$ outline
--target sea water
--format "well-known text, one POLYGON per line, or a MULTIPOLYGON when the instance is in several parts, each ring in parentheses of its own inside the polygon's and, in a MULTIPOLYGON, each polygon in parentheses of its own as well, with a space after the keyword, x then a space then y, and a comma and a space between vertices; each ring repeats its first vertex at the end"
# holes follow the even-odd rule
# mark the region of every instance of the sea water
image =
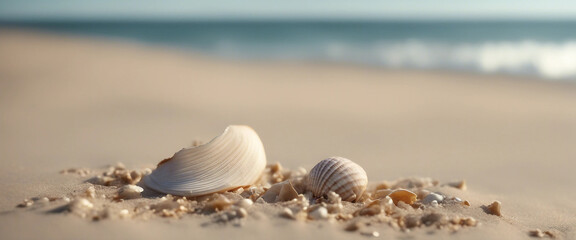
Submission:
POLYGON ((151 44, 167 45, 185 50, 232 59, 317 61, 350 63, 391 68, 444 70, 538 76, 543 79, 558 80, 576 80, 576 21, 417 21, 161 21, 157 22, 145 21, 53 21, 51 22, 22 22, 0 23, 0 25, 15 26, 67 33, 97 36, 143 42, 151 44))

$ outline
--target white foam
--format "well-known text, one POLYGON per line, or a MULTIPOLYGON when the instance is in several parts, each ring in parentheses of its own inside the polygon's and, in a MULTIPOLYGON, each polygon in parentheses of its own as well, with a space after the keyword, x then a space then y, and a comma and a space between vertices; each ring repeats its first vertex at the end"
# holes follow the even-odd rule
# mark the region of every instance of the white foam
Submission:
POLYGON ((576 41, 554 42, 518 41, 487 42, 477 43, 454 43, 456 44, 430 42, 415 40, 392 42, 380 42, 372 45, 352 46, 345 43, 330 43, 326 49, 326 57, 332 60, 350 61, 359 60, 363 62, 371 62, 392 67, 400 67, 434 69, 457 69, 472 70, 489 73, 534 74, 550 79, 576 78, 576 41))

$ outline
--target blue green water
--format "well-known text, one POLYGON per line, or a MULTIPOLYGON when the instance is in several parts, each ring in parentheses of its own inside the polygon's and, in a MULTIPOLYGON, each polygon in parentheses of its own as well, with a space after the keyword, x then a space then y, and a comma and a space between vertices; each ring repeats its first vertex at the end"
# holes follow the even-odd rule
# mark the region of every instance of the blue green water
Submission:
POLYGON ((22 22, 0 23, 0 25, 24 27, 56 32, 112 38, 174 47, 190 51, 232 59, 291 60, 345 62, 390 68, 433 69, 540 76, 544 79, 555 79, 572 80, 576 79, 576 21, 508 21, 472 22, 428 22, 390 21, 370 22, 366 21, 332 22, 279 21, 273 22, 179 22, 175 21, 169 22, 59 22, 22 22))

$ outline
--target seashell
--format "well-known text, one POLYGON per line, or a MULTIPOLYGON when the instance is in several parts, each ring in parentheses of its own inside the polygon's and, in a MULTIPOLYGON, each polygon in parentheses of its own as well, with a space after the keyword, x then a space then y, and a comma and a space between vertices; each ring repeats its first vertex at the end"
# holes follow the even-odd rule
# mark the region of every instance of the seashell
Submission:
POLYGON ((417 199, 417 195, 414 193, 408 190, 404 189, 398 189, 389 194, 388 197, 390 197, 393 201, 395 205, 398 205, 398 202, 402 201, 403 202, 407 204, 413 204, 417 199))
POLYGON ((157 191, 170 194, 184 196, 197 196, 226 191, 240 187, 251 185, 259 179, 266 165, 266 158, 262 142, 255 131, 248 126, 232 125, 226 128, 222 134, 205 144, 180 150, 174 156, 159 163, 157 168, 149 175, 144 178, 144 183, 149 187, 157 191))
POLYGON ((321 161, 313 167, 308 176, 307 188, 317 197, 326 196, 331 190, 337 194, 345 201, 354 201, 358 200, 366 189, 368 181, 366 173, 362 167, 348 159, 341 157, 332 157, 321 161))
POLYGON ((263 200, 269 203, 281 202, 288 201, 294 199, 298 197, 298 193, 295 189, 291 182, 288 180, 283 182, 277 183, 271 186, 261 197, 263 200))
POLYGON ((140 198, 143 191, 143 188, 140 187, 135 185, 125 185, 119 189, 117 198, 120 199, 133 199, 140 198))

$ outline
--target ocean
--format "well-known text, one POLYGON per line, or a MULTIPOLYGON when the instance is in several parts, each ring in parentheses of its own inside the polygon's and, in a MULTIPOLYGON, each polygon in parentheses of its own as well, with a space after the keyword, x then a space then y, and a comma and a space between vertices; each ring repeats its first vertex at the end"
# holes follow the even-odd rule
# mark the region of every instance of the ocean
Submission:
POLYGON ((258 21, 161 21, 157 22, 143 21, 80 21, 53 21, 51 22, 2 22, 0 26, 14 26, 70 34, 86 35, 141 42, 146 44, 163 45, 179 48, 183 50, 232 59, 316 61, 360 64, 388 68, 444 70, 470 72, 536 76, 542 79, 576 81, 576 21, 436 21, 432 22, 416 21, 279 21, 272 22, 258 21))

